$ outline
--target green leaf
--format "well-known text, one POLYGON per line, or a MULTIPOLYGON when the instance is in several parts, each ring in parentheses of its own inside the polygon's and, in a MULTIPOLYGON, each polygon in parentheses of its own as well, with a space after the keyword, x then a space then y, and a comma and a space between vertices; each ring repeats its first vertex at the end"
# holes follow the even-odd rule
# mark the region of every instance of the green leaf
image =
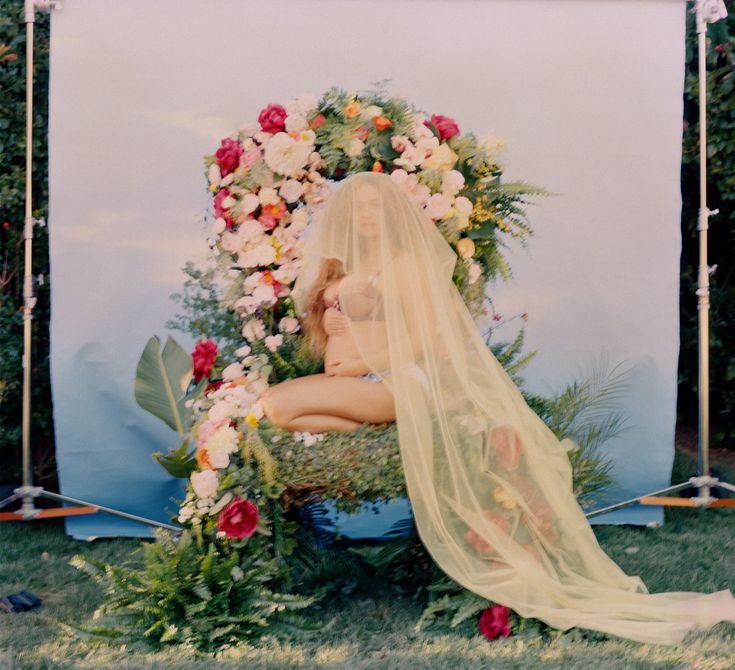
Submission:
POLYGON ((184 394, 193 376, 193 366, 191 356, 169 335, 162 352, 160 350, 160 339, 153 335, 149 340, 138 363, 134 388, 135 399, 142 408, 161 419, 170 427, 184 437, 187 431, 183 428, 189 424, 191 410, 185 406, 186 399, 184 394))
POLYGON ((189 437, 186 437, 178 449, 170 450, 168 454, 164 454, 160 452, 153 453, 152 457, 173 476, 179 478, 188 479, 197 466, 194 452, 188 453, 189 441, 189 437))

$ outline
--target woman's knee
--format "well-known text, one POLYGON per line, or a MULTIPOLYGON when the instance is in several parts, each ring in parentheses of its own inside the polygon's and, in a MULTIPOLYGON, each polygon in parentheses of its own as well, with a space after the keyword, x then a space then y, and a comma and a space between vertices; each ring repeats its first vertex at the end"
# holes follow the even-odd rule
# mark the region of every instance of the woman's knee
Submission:
POLYGON ((281 427, 285 426, 292 418, 288 410, 287 405, 284 401, 283 394, 278 393, 274 387, 270 387, 260 396, 259 401, 263 409, 264 415, 274 424, 281 427))

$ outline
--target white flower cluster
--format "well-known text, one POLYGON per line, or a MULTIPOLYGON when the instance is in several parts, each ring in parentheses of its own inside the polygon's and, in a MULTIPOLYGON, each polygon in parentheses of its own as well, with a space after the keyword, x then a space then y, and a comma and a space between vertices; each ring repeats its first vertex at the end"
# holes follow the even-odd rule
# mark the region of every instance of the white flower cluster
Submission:
POLYGON ((299 431, 293 433, 293 437, 295 441, 302 441, 305 446, 310 446, 314 445, 318 441, 324 440, 324 433, 320 433, 298 432, 299 431))

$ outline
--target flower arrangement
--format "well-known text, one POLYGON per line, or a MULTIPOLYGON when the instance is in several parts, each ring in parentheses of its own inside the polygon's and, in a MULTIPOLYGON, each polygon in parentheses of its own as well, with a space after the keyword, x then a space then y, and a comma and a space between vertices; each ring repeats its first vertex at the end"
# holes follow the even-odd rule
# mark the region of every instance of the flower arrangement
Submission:
MULTIPOLYGON (((204 600, 190 611, 203 610, 216 593, 252 588, 247 566, 258 565, 256 581, 280 589, 276 601, 289 604, 266 609, 253 630, 236 626, 216 628, 217 640, 185 624, 178 611, 159 611, 155 625, 146 619, 147 633, 161 642, 182 640, 201 648, 230 643, 276 622, 282 609, 304 607, 314 599, 281 593, 293 584, 284 562, 296 547, 296 524, 282 516, 289 503, 306 500, 315 489, 345 505, 406 495, 394 426, 374 427, 367 424, 345 438, 344 434, 289 433, 269 424, 258 399, 271 384, 320 370, 306 352, 290 289, 301 267, 300 235, 312 214, 329 196, 331 183, 357 171, 386 172, 438 227, 460 257, 453 279, 475 315, 481 310, 486 282, 498 275, 505 279, 512 275, 499 250, 503 234, 524 240, 532 233, 521 207, 524 195, 549 195, 547 191, 523 182, 502 183, 498 155, 504 143, 498 138, 462 134, 457 121, 445 115, 419 112, 405 100, 376 91, 359 94, 332 88, 320 98, 306 94, 283 105, 271 102, 260 111, 258 118, 222 140, 214 153, 205 157, 205 172, 215 215, 208 225, 207 241, 226 284, 216 308, 236 315, 240 333, 221 336, 236 343, 226 351, 205 334, 188 354, 170 336, 161 352, 158 337, 151 337, 138 364, 134 395, 141 406, 166 422, 183 439, 180 448, 153 457, 173 475, 189 480, 176 520, 184 527, 180 546, 164 539, 158 551, 150 551, 150 573, 161 574, 160 564, 168 559, 170 574, 176 574, 181 551, 194 552, 204 569, 212 569, 213 555, 233 563, 198 595, 204 600), (374 458, 368 464, 351 442, 366 435, 374 458)), ((110 603, 124 603, 161 600, 153 586, 138 589, 136 599, 128 596, 129 584, 144 582, 138 573, 108 570, 110 603)), ((520 511, 508 491, 498 490, 487 512, 489 520, 509 532, 518 524, 518 514, 530 512, 538 523, 548 522, 538 510, 520 511)), ((498 461, 508 469, 517 468, 522 458, 522 447, 512 433, 500 427, 493 436, 498 461)), ((500 609, 488 609, 480 625, 486 637, 509 634, 500 609)), ((211 625, 236 619, 232 595, 217 602, 217 615, 208 619, 211 625)), ((465 539, 481 553, 492 551, 470 527, 465 539)), ((518 337, 505 352, 494 352, 507 365, 521 345, 518 337)), ((93 573, 90 563, 76 562, 93 573)))

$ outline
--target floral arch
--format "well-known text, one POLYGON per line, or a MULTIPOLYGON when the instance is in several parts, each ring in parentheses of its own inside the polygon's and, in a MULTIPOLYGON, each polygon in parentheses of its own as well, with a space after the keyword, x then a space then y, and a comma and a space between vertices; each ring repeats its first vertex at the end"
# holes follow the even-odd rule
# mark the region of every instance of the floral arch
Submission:
MULTIPOLYGON (((134 393, 139 404, 163 420, 183 438, 179 449, 153 457, 173 475, 189 480, 176 520, 184 528, 178 540, 159 530, 156 543, 146 547, 145 571, 98 565, 96 575, 108 583, 108 600, 97 613, 119 622, 133 605, 137 616, 125 618, 126 627, 160 643, 185 642, 211 650, 295 623, 293 610, 306 607, 323 594, 316 583, 306 589, 304 576, 289 559, 306 542, 302 527, 288 511, 306 509, 315 494, 334 500, 341 511, 354 511, 366 502, 406 497, 395 425, 364 425, 356 431, 316 434, 287 432, 267 423, 257 399, 270 384, 321 371, 322 363, 308 355, 290 290, 300 268, 300 236, 337 181, 358 171, 386 172, 424 211, 459 255, 453 280, 474 317, 486 312, 486 282, 512 274, 500 250, 509 235, 524 244, 532 231, 522 210, 527 195, 549 195, 544 189, 522 182, 502 183, 498 152, 504 147, 501 139, 460 132, 457 122, 446 115, 422 113, 402 98, 385 96, 380 90, 352 94, 333 87, 319 98, 305 94, 284 105, 269 103, 256 120, 223 139, 214 154, 205 157, 206 178, 213 200, 213 217, 207 222, 211 264, 207 272, 186 266, 200 293, 182 300, 191 317, 172 325, 201 336, 192 355, 169 337, 162 350, 157 336, 150 339, 138 364, 134 393), (363 458, 368 442, 372 459, 363 458)), ((508 346, 493 348, 510 375, 528 359, 512 362, 522 343, 522 332, 508 346)), ((487 620, 490 603, 458 588, 465 615, 482 610, 487 620)), ((411 555, 430 572, 431 561, 415 535, 408 540, 411 555)), ((578 470, 599 484, 598 461, 580 459, 578 470)), ((92 564, 77 557, 77 566, 94 573, 92 564)), ((578 496, 584 492, 584 482, 576 479, 578 496)), ((529 397, 538 409, 541 399, 529 397)), ((424 615, 436 613, 430 604, 424 615)))

